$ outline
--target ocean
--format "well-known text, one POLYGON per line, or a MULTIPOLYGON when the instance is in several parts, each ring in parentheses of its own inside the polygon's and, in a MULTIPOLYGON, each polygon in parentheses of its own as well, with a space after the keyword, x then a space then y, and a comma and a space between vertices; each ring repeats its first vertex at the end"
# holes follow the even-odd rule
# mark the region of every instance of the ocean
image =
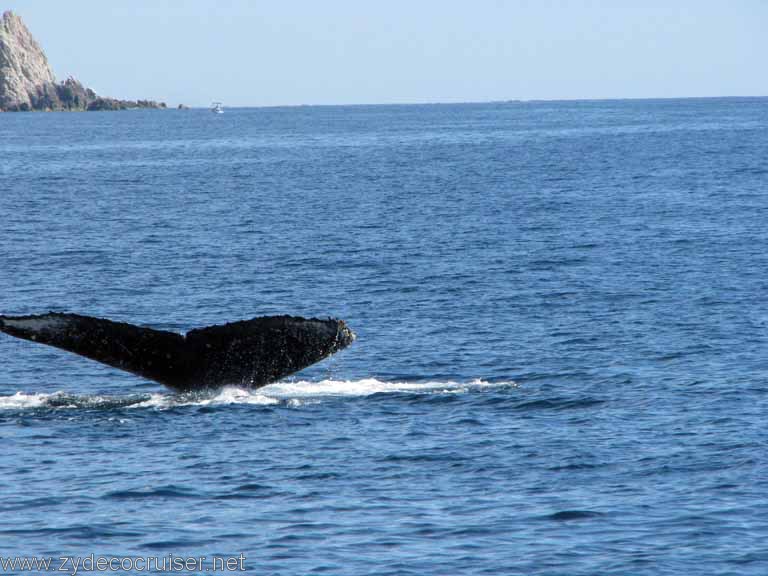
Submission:
POLYGON ((359 337, 350 348, 283 381, 254 391, 233 388, 179 396, 161 386, 68 353, 0 335, 0 574, 32 574, 9 560, 54 558, 71 575, 84 560, 113 559, 111 573, 233 573, 279 575, 761 575, 768 571, 768 354, 768 98, 697 99, 229 109, 219 116, 207 110, 0 114, 0 314, 74 312, 178 331, 274 313, 344 318, 359 337), (207 558, 180 569, 173 559, 207 558))

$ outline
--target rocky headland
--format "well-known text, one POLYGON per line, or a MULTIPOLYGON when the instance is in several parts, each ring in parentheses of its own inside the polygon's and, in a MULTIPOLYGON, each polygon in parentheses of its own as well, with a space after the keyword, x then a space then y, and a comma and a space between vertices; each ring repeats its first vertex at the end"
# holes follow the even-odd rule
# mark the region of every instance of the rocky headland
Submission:
POLYGON ((135 108, 166 108, 165 103, 148 100, 129 101, 98 96, 93 90, 85 87, 78 81, 71 77, 62 82, 57 82, 43 51, 19 16, 7 10, 0 21, 0 111, 28 111, 32 110, 45 111, 119 110, 135 108))

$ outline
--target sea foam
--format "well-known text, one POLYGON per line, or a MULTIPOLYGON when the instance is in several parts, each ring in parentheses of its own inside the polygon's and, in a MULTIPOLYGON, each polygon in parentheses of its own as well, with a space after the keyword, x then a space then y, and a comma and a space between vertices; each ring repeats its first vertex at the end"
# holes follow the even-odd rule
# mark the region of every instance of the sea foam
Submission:
POLYGON ((367 396, 374 394, 407 392, 411 393, 434 394, 464 393, 479 388, 514 385, 514 382, 491 383, 481 380, 466 382, 436 381, 430 382, 386 382, 371 378, 356 380, 288 381, 273 384, 254 391, 230 386, 218 390, 178 394, 170 392, 161 392, 145 394, 115 395, 102 394, 92 395, 69 394, 62 391, 51 393, 27 393, 19 391, 11 395, 0 395, 0 410, 55 409, 166 409, 185 406, 217 406, 235 404, 272 405, 283 403, 293 407, 333 397, 367 396))

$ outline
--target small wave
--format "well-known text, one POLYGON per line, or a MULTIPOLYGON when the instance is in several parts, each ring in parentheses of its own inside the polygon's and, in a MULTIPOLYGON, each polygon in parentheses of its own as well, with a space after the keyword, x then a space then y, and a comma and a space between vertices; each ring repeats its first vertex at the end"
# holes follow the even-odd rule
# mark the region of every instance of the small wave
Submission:
POLYGON ((563 510, 543 517, 543 519, 555 521, 568 521, 595 518, 603 516, 604 514, 600 512, 588 510, 563 510))
POLYGON ((269 405, 284 404, 290 407, 296 407, 317 402, 329 397, 365 396, 384 393, 446 394, 464 393, 474 389, 499 386, 514 386, 514 382, 492 383, 476 380, 467 383, 451 382, 383 382, 373 378, 357 380, 334 380, 281 382, 256 390, 249 390, 236 387, 225 387, 218 390, 176 394, 171 392, 123 395, 82 395, 70 394, 60 391, 52 393, 27 393, 19 391, 12 395, 0 396, 0 410, 61 409, 93 409, 97 410, 120 409, 155 409, 162 410, 187 406, 214 406, 236 404, 269 405))
POLYGON ((198 493, 187 488, 174 485, 167 485, 151 489, 127 490, 118 490, 107 493, 103 498, 114 500, 130 500, 156 498, 194 498, 199 496, 198 493))

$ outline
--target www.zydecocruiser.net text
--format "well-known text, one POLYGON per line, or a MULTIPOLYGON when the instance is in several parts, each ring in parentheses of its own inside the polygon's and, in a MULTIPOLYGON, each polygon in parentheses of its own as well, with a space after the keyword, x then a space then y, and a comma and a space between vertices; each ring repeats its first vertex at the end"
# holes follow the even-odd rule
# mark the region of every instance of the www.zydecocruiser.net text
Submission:
POLYGON ((126 557, 90 555, 84 556, 36 557, 0 557, 0 574, 25 572, 36 573, 57 573, 75 576, 79 574, 99 572, 104 573, 114 572, 149 573, 157 572, 196 573, 225 573, 245 571, 245 557, 242 553, 237 556, 178 556, 172 555, 145 557, 138 556, 126 557))

